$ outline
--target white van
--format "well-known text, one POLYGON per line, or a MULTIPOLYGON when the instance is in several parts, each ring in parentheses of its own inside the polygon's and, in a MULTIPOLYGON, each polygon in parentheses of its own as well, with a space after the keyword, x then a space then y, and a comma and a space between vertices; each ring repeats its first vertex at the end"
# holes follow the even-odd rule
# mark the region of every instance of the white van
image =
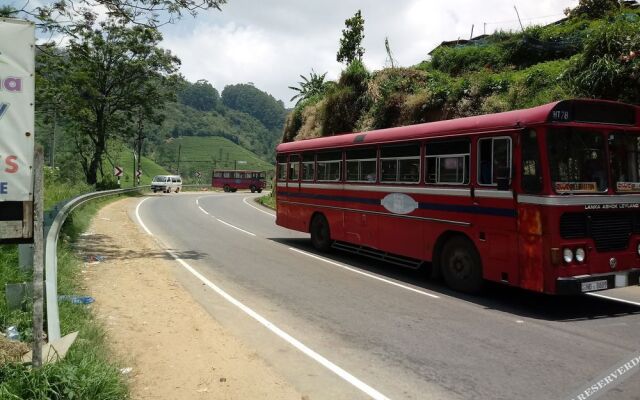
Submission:
POLYGON ((151 188, 154 193, 161 191, 167 193, 173 192, 178 193, 182 188, 182 181, 180 176, 176 175, 159 175, 154 177, 151 183, 151 188))

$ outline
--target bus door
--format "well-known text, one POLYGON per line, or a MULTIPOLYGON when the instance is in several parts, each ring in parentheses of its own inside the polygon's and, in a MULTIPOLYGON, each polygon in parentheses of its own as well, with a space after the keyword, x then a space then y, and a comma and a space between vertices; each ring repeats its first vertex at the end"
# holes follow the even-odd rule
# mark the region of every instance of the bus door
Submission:
POLYGON ((519 137, 520 159, 518 165, 520 181, 518 212, 518 245, 519 285, 523 288, 541 292, 544 288, 544 255, 542 229, 542 206, 525 200, 527 195, 538 195, 542 193, 544 187, 538 140, 538 133, 532 129, 521 132, 519 137))
POLYGON ((486 279, 508 283, 515 285, 519 285, 519 272, 517 263, 513 262, 517 255, 517 213, 512 184, 513 180, 513 138, 501 133, 500 135, 479 137, 477 141, 477 156, 476 183, 473 196, 474 205, 476 210, 477 241, 483 262, 483 272, 486 279))

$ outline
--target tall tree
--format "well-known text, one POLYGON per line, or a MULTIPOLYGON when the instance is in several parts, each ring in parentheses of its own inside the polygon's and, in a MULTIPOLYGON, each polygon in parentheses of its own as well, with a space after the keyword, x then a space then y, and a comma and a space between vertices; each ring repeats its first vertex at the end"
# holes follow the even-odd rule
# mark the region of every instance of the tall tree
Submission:
POLYGON ((360 62, 365 51, 361 44, 364 37, 364 20, 361 14, 361 10, 358 10, 352 18, 345 20, 346 29, 342 30, 342 37, 340 40, 340 48, 337 54, 337 61, 349 64, 357 58, 360 62))
POLYGON ((156 29, 139 25, 127 26, 110 19, 96 28, 80 27, 75 30, 75 38, 70 41, 64 52, 63 68, 65 73, 62 81, 49 81, 45 83, 54 87, 62 98, 63 111, 73 128, 77 154, 88 184, 96 184, 102 167, 102 162, 107 153, 107 143, 110 138, 128 139, 135 133, 134 122, 139 124, 141 115, 153 117, 161 110, 166 101, 174 97, 170 89, 173 75, 180 61, 169 52, 158 47, 162 37, 156 29))
POLYGON ((219 101, 220 97, 218 91, 206 80, 202 79, 193 84, 186 82, 184 83, 184 87, 178 94, 178 98, 181 103, 201 111, 211 111, 215 109, 219 101))

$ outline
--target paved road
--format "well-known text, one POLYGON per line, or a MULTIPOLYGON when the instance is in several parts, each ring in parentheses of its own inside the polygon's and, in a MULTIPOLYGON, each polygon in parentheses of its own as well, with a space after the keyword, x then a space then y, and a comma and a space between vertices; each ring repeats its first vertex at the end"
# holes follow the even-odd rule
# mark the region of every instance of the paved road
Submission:
MULTIPOLYGON (((147 229, 171 250, 174 258, 180 258, 179 278, 211 315, 252 347, 310 399, 392 398, 397 399, 564 399, 607 371, 619 361, 640 350, 640 287, 599 293, 639 305, 590 296, 558 299, 494 285, 482 296, 461 295, 447 289, 443 284, 426 280, 420 273, 341 253, 316 254, 306 235, 275 226, 273 213, 255 207, 252 194, 185 194, 147 197, 138 208, 139 217, 147 229)), ((607 399, 640 399, 640 373, 605 393, 607 399)))

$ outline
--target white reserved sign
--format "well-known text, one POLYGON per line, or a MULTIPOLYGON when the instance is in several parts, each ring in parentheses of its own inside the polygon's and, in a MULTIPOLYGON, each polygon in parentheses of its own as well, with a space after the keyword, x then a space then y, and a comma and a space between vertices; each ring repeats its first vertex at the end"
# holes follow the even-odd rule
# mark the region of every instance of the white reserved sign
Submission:
POLYGON ((34 114, 35 92, 35 28, 32 23, 20 20, 0 18, 0 201, 32 201, 32 169, 34 154, 34 114))

